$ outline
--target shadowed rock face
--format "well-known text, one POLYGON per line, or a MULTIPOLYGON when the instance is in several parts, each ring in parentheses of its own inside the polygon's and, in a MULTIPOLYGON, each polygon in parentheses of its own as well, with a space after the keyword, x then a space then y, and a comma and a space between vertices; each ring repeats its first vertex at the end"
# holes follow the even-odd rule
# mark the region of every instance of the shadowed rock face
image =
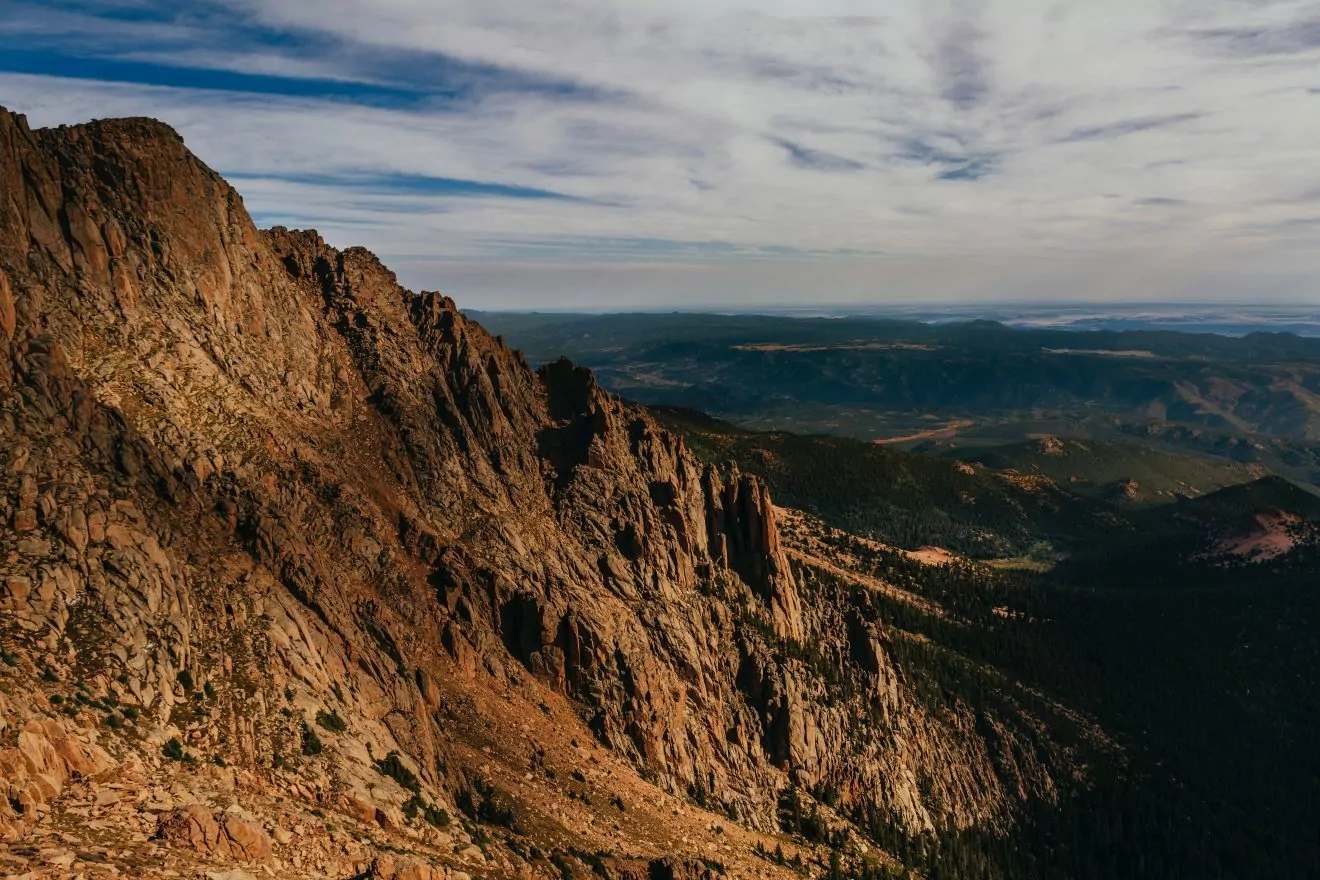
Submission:
MULTIPOLYGON (((830 781, 851 805, 869 805, 908 829, 1006 823, 1014 800, 1051 787, 1044 767, 1003 739, 997 756, 961 720, 939 721, 908 702, 876 635, 877 617, 823 594, 813 607, 784 555, 768 490, 754 477, 704 467, 642 411, 599 390, 589 372, 562 360, 536 370, 437 293, 408 291, 364 249, 334 250, 312 232, 255 229, 235 191, 189 153, 175 132, 151 120, 118 120, 38 132, 0 111, 0 581, 5 633, 24 652, 18 674, 84 682, 90 695, 136 708, 149 765, 170 733, 198 754, 221 754, 269 787, 404 827, 398 808, 410 796, 450 810, 475 777, 452 719, 464 695, 535 686, 567 696, 598 742, 667 791, 695 793, 754 828, 773 828, 776 799, 785 784, 830 781), (332 708, 352 729, 332 765, 296 756, 303 723, 332 708), (840 702, 793 651, 807 643, 823 647, 863 683, 860 696, 840 702), (416 785, 376 792, 383 754, 396 753, 416 785), (201 723, 188 713, 204 687, 214 705, 201 723)), ((0 799, 0 831, 21 837, 40 816, 0 799)), ((196 813, 169 825, 248 851, 223 824, 212 835, 196 813)), ((43 707, 38 695, 11 709, 10 725, 43 707)), ((650 876, 705 876, 676 860, 650 876)))

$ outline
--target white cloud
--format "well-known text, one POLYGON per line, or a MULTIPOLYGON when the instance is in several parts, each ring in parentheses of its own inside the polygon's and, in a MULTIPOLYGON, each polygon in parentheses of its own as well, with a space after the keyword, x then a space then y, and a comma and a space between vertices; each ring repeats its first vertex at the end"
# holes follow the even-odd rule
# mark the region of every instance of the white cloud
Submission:
MULTIPOLYGON (((1320 188, 1320 48, 1320 5, 1294 2, 1053 2, 1022 0, 877 3, 793 0, 746 6, 709 0, 547 2, 383 0, 253 0, 228 4, 231 12, 269 32, 313 33, 337 50, 200 39, 186 22, 153 23, 151 46, 133 46, 121 22, 103 51, 197 67, 417 87, 427 60, 441 55, 467 63, 464 75, 507 85, 474 89, 459 99, 374 108, 349 101, 2 74, 0 101, 44 124, 108 115, 151 113, 175 125, 199 154, 222 171, 257 176, 239 184, 252 211, 262 217, 316 225, 338 244, 363 243, 379 252, 413 282, 444 286, 443 269, 468 289, 535 303, 539 272, 580 282, 582 302, 614 294, 622 265, 638 264, 634 298, 705 300, 949 296, 1077 295, 1123 297, 1314 295, 1320 198, 1300 198, 1320 188), (423 195, 306 182, 362 174, 430 175, 567 193, 577 201, 423 195), (1287 277, 1246 287, 1243 278, 1287 277)), ((79 45, 95 38, 60 20, 79 45)))

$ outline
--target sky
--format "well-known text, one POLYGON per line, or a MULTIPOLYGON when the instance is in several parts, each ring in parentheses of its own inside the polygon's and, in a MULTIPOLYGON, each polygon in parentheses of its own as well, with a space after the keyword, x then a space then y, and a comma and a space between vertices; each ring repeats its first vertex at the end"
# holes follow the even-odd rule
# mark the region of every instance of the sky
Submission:
POLYGON ((761 0, 758 4, 712 0, 0 0, 0 104, 44 127, 109 116, 149 115, 175 126, 193 150, 237 187, 258 224, 318 229, 334 246, 364 245, 379 254, 409 286, 447 291, 468 308, 673 308, 953 302, 1087 301, 1320 302, 1320 3, 1289 0, 982 0, 761 0))

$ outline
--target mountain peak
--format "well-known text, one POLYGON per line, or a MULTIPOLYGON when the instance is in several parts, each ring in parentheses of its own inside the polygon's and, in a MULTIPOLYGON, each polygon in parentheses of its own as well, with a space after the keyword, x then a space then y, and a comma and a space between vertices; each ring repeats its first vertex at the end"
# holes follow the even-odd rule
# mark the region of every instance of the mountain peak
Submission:
MULTIPOLYGON (((41 741, 79 740, 75 729, 45 715, 73 680, 107 705, 130 706, 141 741, 109 734, 87 765, 191 774, 172 757, 212 754, 252 775, 248 799, 316 796, 324 806, 399 831, 451 858, 433 826, 408 822, 404 810, 457 813, 491 759, 467 757, 487 733, 463 727, 441 708, 474 692, 482 712, 499 710, 514 692, 525 706, 564 706, 530 713, 542 761, 570 760, 565 731, 603 748, 598 759, 644 788, 680 794, 720 779, 720 808, 770 828, 786 773, 816 780, 831 770, 818 721, 803 721, 805 683, 773 664, 770 643, 804 638, 808 620, 764 484, 746 475, 719 479, 642 410, 601 391, 589 371, 566 363, 537 371, 438 293, 406 291, 380 259, 363 248, 333 249, 315 231, 257 230, 230 186, 191 154, 173 130, 148 120, 112 120, 34 132, 7 114, 0 172, 9 196, 0 211, 0 444, 10 459, 0 482, 0 569, 6 645, 25 671, 20 699, 0 707, 5 724, 42 724, 41 741), (758 653, 755 698, 739 690, 739 656, 758 653), (199 687, 208 695, 206 721, 187 714, 199 687), (740 619, 760 627, 734 637, 734 602, 740 619), (383 765, 404 788, 379 788, 383 765), (331 737, 334 763, 314 758, 331 737), (732 729, 744 745, 728 751, 732 729)), ((54 794, 23 775, 23 797, 0 802, 0 833, 29 834, 54 794)), ((223 832, 227 854, 271 852, 238 826, 223 832)), ((636 844, 655 858, 685 850, 680 822, 671 840, 636 844)), ((214 821, 202 814, 162 819, 161 836, 214 821)), ((325 840, 327 872, 361 873, 325 840)), ((49 771, 67 796, 73 773, 94 772, 67 762, 49 771)), ((918 810, 891 796, 914 826, 952 794, 918 810)), ((511 752, 498 759, 519 780, 529 757, 511 752)), ((526 822, 560 821, 525 799, 526 822)), ((506 748, 526 748, 510 721, 506 748)), ((504 782, 500 803, 518 791, 504 782)))

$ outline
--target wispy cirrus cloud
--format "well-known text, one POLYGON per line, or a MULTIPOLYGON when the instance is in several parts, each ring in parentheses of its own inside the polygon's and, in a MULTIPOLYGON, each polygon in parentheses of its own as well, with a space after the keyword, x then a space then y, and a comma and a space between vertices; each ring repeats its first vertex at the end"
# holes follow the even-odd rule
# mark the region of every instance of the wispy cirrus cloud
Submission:
POLYGON ((556 297, 727 302, 731 291, 752 300, 1055 295, 1228 295, 1240 279, 1278 270, 1294 280, 1320 271, 1320 232, 1296 209, 1300 195, 1320 189, 1320 114, 1314 113, 1320 13, 1313 2, 1082 2, 933 0, 867 5, 842 0, 783 0, 767 6, 726 0, 588 0, 571 5, 513 0, 180 0, 10 0, 0 23, 0 102, 46 125, 109 115, 149 114, 172 123, 205 160, 234 179, 259 222, 318 226, 333 242, 372 246, 410 281, 510 303, 538 303, 538 267, 554 266, 556 297))
POLYGON ((1270 25, 1199 29, 1191 31, 1191 36, 1210 47, 1229 55, 1242 56, 1281 56, 1313 53, 1320 50, 1320 16, 1310 19, 1299 20, 1270 25))
POLYGON ((1122 120, 1102 125, 1085 126, 1075 129, 1064 136, 1063 141, 1101 140, 1125 136, 1181 124, 1202 118, 1205 114, 1198 112, 1189 112, 1122 120))
POLYGON ((932 57, 932 66, 943 98, 960 109, 967 110, 978 106, 990 96, 992 91, 990 61, 983 53, 986 35, 978 24, 971 4, 961 4, 961 8, 947 20, 939 24, 932 57))
POLYGON ((825 171, 858 171, 865 167, 862 162, 822 150, 814 149, 784 138, 773 138, 772 141, 786 151, 794 165, 801 168, 825 171))

